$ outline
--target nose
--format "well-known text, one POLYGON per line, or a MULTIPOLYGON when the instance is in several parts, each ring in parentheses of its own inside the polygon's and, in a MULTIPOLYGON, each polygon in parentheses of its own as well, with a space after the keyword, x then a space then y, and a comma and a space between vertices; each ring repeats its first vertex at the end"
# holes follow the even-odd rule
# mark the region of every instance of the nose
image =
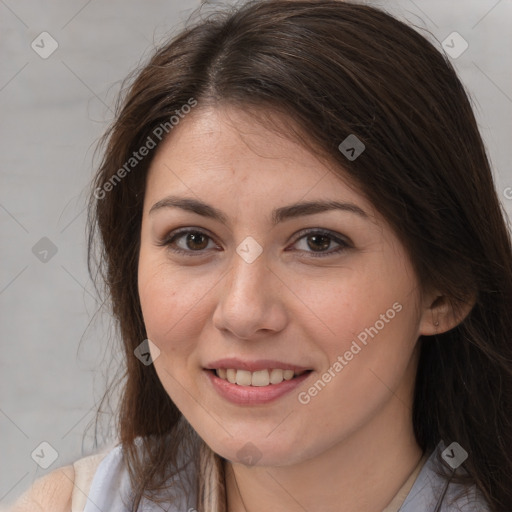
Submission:
POLYGON ((216 328, 222 331, 231 333, 234 338, 247 340, 262 337, 267 337, 284 329, 288 320, 283 295, 284 291, 282 282, 268 266, 265 254, 260 255, 254 262, 248 263, 235 252, 232 266, 223 280, 218 292, 219 299, 213 317, 213 323, 216 328))

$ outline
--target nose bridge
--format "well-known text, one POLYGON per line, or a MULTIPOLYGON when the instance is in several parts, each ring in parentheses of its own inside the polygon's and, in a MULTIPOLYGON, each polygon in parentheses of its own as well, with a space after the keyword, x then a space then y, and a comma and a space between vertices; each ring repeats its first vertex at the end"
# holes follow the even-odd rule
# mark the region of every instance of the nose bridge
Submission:
MULTIPOLYGON (((267 260, 264 254, 258 255, 255 259, 245 258, 243 254, 234 254, 231 266, 221 288, 216 310, 214 316, 214 322, 217 328, 231 331, 236 337, 247 338, 259 330, 279 330, 283 327, 285 320, 284 308, 272 287, 277 285, 268 267, 267 260)), ((241 243, 239 249, 244 247, 241 243)))
MULTIPOLYGON (((252 260, 250 259, 244 259, 244 256, 237 253, 233 256, 233 260, 227 277, 223 294, 226 299, 234 301, 235 306, 239 300, 250 301, 256 307, 257 303, 263 304, 265 292, 268 294, 267 286, 269 285, 267 261, 266 256, 262 254, 252 260)), ((238 249, 243 248, 241 243, 238 249)))

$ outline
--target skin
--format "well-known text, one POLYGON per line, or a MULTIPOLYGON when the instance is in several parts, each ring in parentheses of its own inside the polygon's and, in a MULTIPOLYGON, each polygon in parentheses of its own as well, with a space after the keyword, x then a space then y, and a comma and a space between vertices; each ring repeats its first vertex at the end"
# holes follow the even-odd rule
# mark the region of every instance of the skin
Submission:
POLYGON ((193 110, 171 133, 156 154, 149 171, 144 203, 138 278, 141 304, 148 337, 161 350, 153 364, 166 391, 204 441, 226 461, 228 507, 230 512, 268 510, 339 512, 341 503, 349 511, 383 511, 423 456, 414 438, 411 417, 414 381, 418 365, 418 337, 448 330, 457 323, 439 292, 422 292, 405 249, 378 212, 344 177, 343 170, 328 165, 297 143, 276 134, 232 106, 193 110), (248 359, 276 359, 314 369, 300 388, 268 404, 236 405, 225 400, 213 389, 203 369, 209 362, 225 357, 248 359), (306 406, 298 402, 298 392, 307 391, 336 360, 348 350, 358 334, 374 324, 397 302, 403 307, 306 406), (364 211, 366 217, 347 211, 333 210, 291 219, 274 226, 271 222, 272 209, 297 202, 328 199, 352 203, 364 211), (225 213, 227 224, 176 208, 162 208, 149 213, 151 207, 169 194, 202 200, 225 213), (333 238, 323 252, 329 256, 315 257, 323 249, 300 230, 323 228, 351 242, 341 253, 333 252, 341 246, 333 238), (186 234, 173 244, 193 256, 172 253, 171 246, 159 245, 177 228, 201 229, 208 237, 187 243, 186 234), (263 253, 251 263, 245 262, 235 249, 249 235, 261 245, 263 253), (237 454, 249 441, 257 448, 260 457, 254 465, 244 465, 237 454))

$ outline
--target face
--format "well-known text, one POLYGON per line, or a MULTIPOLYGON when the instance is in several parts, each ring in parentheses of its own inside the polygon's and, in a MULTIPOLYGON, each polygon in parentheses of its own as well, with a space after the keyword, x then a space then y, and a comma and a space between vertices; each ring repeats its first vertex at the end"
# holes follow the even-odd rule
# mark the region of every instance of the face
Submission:
POLYGON ((239 110, 227 107, 194 111, 178 124, 155 156, 149 171, 144 202, 138 280, 140 299, 148 337, 152 343, 155 369, 166 391, 196 431, 214 451, 232 462, 252 458, 253 463, 264 465, 287 465, 321 454, 373 420, 399 388, 412 389, 416 340, 421 333, 424 304, 414 271, 402 245, 372 205, 344 177, 343 170, 330 168, 302 146, 269 130, 239 110), (338 204, 338 208, 290 206, 312 202, 338 204))

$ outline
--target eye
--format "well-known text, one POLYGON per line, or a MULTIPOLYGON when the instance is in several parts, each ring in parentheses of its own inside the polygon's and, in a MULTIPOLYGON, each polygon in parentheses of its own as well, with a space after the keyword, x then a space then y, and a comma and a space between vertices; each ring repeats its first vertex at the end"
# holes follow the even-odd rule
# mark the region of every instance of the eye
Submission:
MULTIPOLYGON (((321 229, 314 230, 310 230, 306 232, 294 242, 294 246, 298 244, 303 246, 298 250, 308 253, 314 257, 324 257, 340 253, 352 246, 349 242, 329 231, 321 229), (327 251, 328 248, 332 246, 333 242, 339 246, 332 251, 327 251)), ((302 231, 300 234, 305 232, 302 231)))
MULTIPOLYGON (((303 245, 298 251, 308 253, 314 257, 325 257, 343 252, 348 248, 352 246, 348 240, 344 240, 341 235, 337 235, 327 230, 319 229, 303 231, 302 230, 293 245, 303 245), (338 247, 330 251, 326 251, 331 247, 334 242, 338 247)), ((205 250, 217 247, 210 236, 205 232, 199 229, 193 229, 187 228, 173 232, 161 242, 158 243, 159 246, 167 246, 172 252, 189 256, 198 256, 203 255, 205 250)))
POLYGON ((204 250, 208 248, 209 242, 213 243, 213 241, 207 233, 197 229, 182 229, 172 233, 161 242, 156 245, 162 246, 168 246, 169 249, 175 253, 190 256, 202 255, 204 250))

